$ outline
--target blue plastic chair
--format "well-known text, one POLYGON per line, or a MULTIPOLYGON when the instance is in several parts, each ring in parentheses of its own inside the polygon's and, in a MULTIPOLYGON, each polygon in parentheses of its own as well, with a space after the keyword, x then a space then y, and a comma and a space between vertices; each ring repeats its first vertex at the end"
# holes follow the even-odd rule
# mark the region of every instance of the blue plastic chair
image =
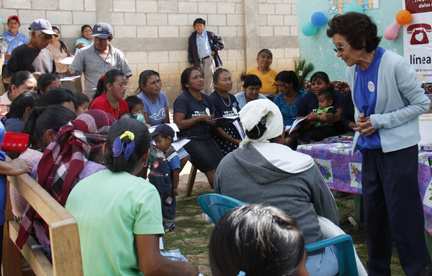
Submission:
MULTIPOLYGON (((358 272, 355 257, 353 244, 351 236, 347 234, 309 244, 305 246, 307 252, 312 252, 326 247, 331 245, 335 245, 337 249, 337 253, 339 268, 338 276, 358 276, 358 272)), ((246 205, 246 203, 228 196, 214 193, 210 193, 200 196, 198 200, 199 205, 202 209, 213 221, 216 224, 225 213, 231 209, 241 205, 246 205)))
POLYGON ((312 252, 324 248, 328 246, 333 245, 337 248, 337 254, 339 269, 338 276, 358 276, 358 271, 355 258, 355 255, 352 238, 350 235, 345 234, 317 242, 305 246, 307 252, 312 252))
POLYGON ((219 220, 225 213, 231 209, 241 205, 246 205, 246 203, 230 197, 224 195, 213 193, 209 193, 199 197, 198 200, 199 205, 202 209, 212 220, 216 224, 219 220))

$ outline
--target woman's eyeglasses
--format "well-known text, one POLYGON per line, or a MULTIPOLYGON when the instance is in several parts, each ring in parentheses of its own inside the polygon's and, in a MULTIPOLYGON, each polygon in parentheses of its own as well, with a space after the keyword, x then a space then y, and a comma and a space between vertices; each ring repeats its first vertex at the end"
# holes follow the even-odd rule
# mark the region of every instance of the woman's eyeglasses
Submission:
POLYGON ((339 52, 343 52, 345 47, 352 41, 349 41, 348 43, 341 47, 334 48, 334 50, 337 54, 338 50, 339 52))

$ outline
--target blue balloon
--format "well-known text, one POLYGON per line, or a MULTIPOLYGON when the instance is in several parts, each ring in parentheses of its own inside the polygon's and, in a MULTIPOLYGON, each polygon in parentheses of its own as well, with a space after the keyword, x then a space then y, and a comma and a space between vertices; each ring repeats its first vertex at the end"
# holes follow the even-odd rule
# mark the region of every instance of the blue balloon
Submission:
POLYGON ((312 24, 318 27, 324 25, 326 22, 326 16, 321 12, 316 12, 312 15, 311 20, 312 24))
POLYGON ((363 13, 363 9, 361 5, 357 2, 351 2, 346 5, 344 9, 344 13, 351 12, 363 13))
POLYGON ((0 26, 2 23, 2 19, 0 17, 0 26))
POLYGON ((318 27, 314 25, 311 21, 306 21, 302 26, 302 31, 305 36, 311 36, 315 34, 317 32, 318 28, 318 27))

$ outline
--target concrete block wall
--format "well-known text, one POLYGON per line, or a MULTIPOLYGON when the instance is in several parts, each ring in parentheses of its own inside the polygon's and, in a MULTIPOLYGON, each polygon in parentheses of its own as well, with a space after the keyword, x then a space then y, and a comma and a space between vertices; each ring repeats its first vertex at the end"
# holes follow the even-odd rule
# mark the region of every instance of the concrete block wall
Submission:
POLYGON ((73 53, 75 40, 81 36, 80 29, 83 24, 94 24, 99 21, 109 22, 113 26, 114 34, 113 45, 124 52, 134 74, 129 83, 128 94, 132 94, 138 86, 138 79, 140 72, 149 69, 157 70, 161 75, 163 90, 167 94, 171 105, 181 92, 180 77, 183 70, 190 66, 187 57, 188 38, 194 30, 192 26, 194 20, 199 17, 206 19, 206 29, 222 36, 225 41, 225 49, 219 52, 225 68, 229 70, 235 83, 232 93, 240 92, 240 74, 256 66, 256 54, 260 48, 269 48, 274 56, 272 68, 278 71, 293 69, 293 59, 299 57, 296 11, 296 0, 184 0, 72 0, 1 0, 0 16, 3 20, 0 30, 7 31, 6 21, 8 16, 15 14, 19 16, 22 24, 20 31, 27 35, 29 25, 34 19, 45 18, 60 28, 62 40, 66 42, 73 53), (246 49, 251 39, 256 41, 253 48, 246 49), (251 31, 246 24, 246 20, 256 27, 251 31), (245 8, 246 3, 254 9, 245 8))

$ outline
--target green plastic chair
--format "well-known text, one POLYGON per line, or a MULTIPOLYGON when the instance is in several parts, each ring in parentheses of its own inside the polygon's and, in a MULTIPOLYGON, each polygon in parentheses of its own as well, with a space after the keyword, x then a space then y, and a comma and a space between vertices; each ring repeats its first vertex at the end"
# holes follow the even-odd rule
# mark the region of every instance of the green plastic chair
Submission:
MULTIPOLYGON (((339 268, 338 276, 358 276, 358 272, 355 257, 353 242, 350 235, 345 234, 335 237, 310 244, 305 246, 307 252, 312 252, 326 247, 331 245, 335 245, 337 249, 337 253, 339 268)), ((198 200, 199 205, 202 209, 213 221, 216 224, 225 213, 231 209, 242 205, 246 205, 246 203, 228 196, 214 193, 210 193, 200 196, 198 200)))

